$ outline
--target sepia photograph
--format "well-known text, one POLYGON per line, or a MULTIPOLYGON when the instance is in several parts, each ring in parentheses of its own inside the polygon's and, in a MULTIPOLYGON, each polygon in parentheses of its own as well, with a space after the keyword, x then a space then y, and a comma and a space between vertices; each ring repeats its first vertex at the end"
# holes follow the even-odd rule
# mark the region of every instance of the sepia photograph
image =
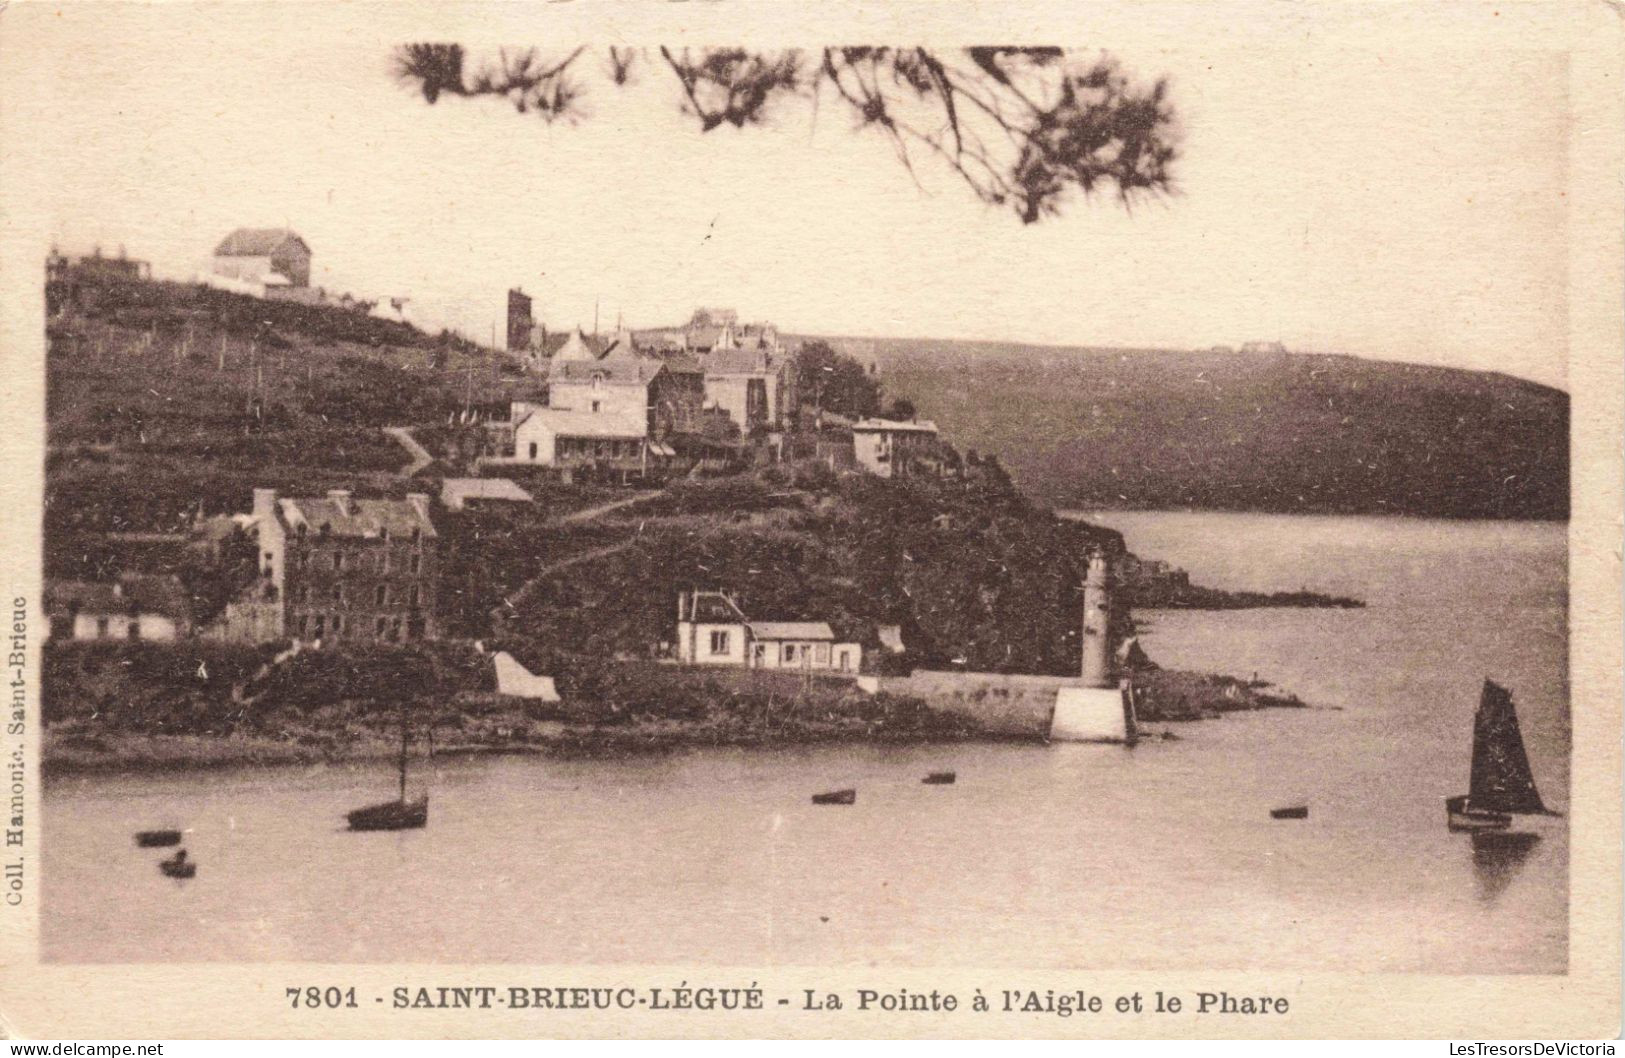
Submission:
MULTIPOLYGON (((1331 2, 1286 19, 1253 5, 1260 35, 1143 26, 1131 4, 1001 32, 992 11, 911 23, 911 4, 826 26, 792 5, 17 4, 0 16, 8 65, 5 156, 34 168, 30 259, 5 262, 35 321, 39 407, 12 413, 39 445, 7 455, 18 504, 4 513, 38 579, 15 585, 14 765, 6 883, 34 908, 28 962, 75 975, 319 964, 324 972, 266 976, 253 1018, 480 1004, 430 972, 375 988, 344 967, 484 966, 503 1008, 567 1006, 562 985, 670 966, 743 986, 752 968, 977 973, 993 1014, 1047 1013, 1089 997, 1015 987, 1032 971, 1092 988, 1090 973, 1175 974, 1189 1015, 1285 1019, 1306 974, 1563 980, 1571 973, 1580 850, 1618 859, 1618 678, 1577 691, 1573 561, 1580 379, 1576 338, 1578 70, 1568 45, 1514 35, 1491 5, 1462 5, 1457 47, 1383 46, 1331 2), (1578 712, 1606 729, 1598 831, 1578 822, 1578 712)), ((941 1010, 885 979, 766 992, 770 1009, 941 1010)), ((1596 500, 1617 503, 1618 444, 1593 467, 1596 500)), ((679 979, 627 978, 650 1017, 679 979)), ((1598 925, 1617 962, 1617 890, 1598 925)), ((1618 517, 1583 549, 1618 555, 1618 517)), ((1031 1032, 1098 1031, 1053 1019, 1031 1032)))

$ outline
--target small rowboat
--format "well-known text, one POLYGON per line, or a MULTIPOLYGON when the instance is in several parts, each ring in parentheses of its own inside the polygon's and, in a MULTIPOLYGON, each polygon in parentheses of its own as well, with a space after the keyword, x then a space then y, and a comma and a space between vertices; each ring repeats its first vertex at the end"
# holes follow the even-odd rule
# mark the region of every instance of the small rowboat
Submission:
POLYGON ((182 848, 174 856, 160 861, 159 866, 161 872, 166 876, 178 879, 185 879, 192 878, 196 873, 196 863, 188 859, 186 852, 182 848))
POLYGON ((402 800, 386 802, 354 810, 345 815, 350 831, 392 831, 422 828, 426 826, 428 805, 428 797, 423 797, 412 801, 402 800))
POLYGON ((932 785, 950 785, 956 783, 956 774, 954 771, 930 772, 922 781, 923 784, 932 785))
POLYGON ((143 848, 149 848, 168 847, 178 845, 182 839, 182 834, 180 830, 167 829, 139 831, 135 835, 136 846, 143 848))
POLYGON ((1272 819, 1304 819, 1308 817, 1308 805, 1298 805, 1279 808, 1271 810, 1270 815, 1272 819))
POLYGON ((851 805, 855 803, 856 795, 856 789, 846 789, 813 795, 811 799, 814 804, 827 805, 851 805))

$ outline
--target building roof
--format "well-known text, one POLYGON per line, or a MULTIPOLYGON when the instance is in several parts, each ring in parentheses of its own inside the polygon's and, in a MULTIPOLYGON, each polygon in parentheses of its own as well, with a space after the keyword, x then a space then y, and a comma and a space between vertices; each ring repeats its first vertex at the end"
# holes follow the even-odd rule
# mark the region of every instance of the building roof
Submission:
POLYGON ((555 358, 550 367, 548 378, 549 382, 584 383, 590 382, 594 376, 600 377, 605 384, 620 385, 647 385, 666 366, 664 361, 657 358, 629 355, 607 357, 603 359, 585 360, 555 358))
POLYGON ((512 481, 504 478, 449 478, 444 480, 442 488, 442 500, 450 507, 470 499, 483 500, 508 500, 518 502, 532 502, 532 495, 512 481))
POLYGON ((600 412, 580 411, 557 408, 536 408, 515 424, 516 432, 528 424, 560 436, 588 438, 623 439, 643 439, 647 432, 647 420, 641 415, 630 415, 609 411, 600 412))
POLYGON ((569 333, 555 350, 550 353, 555 369, 565 363, 596 361, 603 351, 595 342, 591 342, 586 335, 578 329, 569 333))
POLYGON ((853 423, 851 428, 856 432, 924 432, 934 434, 938 432, 935 424, 929 420, 907 421, 890 420, 878 418, 866 418, 853 423))
POLYGON ((300 236, 288 229, 269 229, 239 228, 230 233, 214 250, 215 256, 268 256, 278 251, 289 241, 297 242, 308 255, 310 248, 300 236))
POLYGON ((156 613, 178 619, 188 619, 191 615, 191 601, 178 577, 171 575, 126 574, 114 582, 56 581, 47 584, 45 593, 46 611, 52 616, 66 615, 75 611, 97 614, 156 613))
POLYGON ((835 637, 830 625, 825 622, 782 622, 750 621, 747 626, 753 638, 761 640, 818 640, 833 641, 835 637))
POLYGON ((692 611, 688 619, 696 623, 746 623, 746 617, 731 597, 721 591, 699 591, 694 593, 692 611))
POLYGON ((759 349, 730 349, 713 351, 705 360, 705 372, 709 376, 756 374, 766 374, 771 372, 766 351, 759 349))
POLYGON ((330 536, 356 538, 379 538, 386 530, 391 536, 408 537, 415 528, 425 537, 432 538, 438 535, 426 513, 410 500, 372 499, 348 499, 346 511, 334 497, 282 498, 278 503, 283 519, 296 531, 301 525, 311 532, 320 532, 325 526, 330 536))
POLYGON ((703 375, 707 368, 694 357, 684 354, 666 356, 663 361, 665 367, 668 372, 674 374, 696 374, 703 375))

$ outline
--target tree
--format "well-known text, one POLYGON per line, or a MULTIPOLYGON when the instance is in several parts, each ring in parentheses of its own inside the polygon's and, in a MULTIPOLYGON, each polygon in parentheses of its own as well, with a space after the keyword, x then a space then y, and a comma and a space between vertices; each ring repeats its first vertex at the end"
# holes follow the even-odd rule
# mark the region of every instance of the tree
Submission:
MULTIPOLYGON (((1108 56, 1085 60, 1060 48, 997 46, 944 51, 924 48, 855 47, 759 52, 736 48, 671 49, 608 48, 601 71, 614 86, 625 86, 645 64, 673 76, 680 88, 679 109, 707 132, 725 125, 740 128, 762 125, 783 100, 829 98, 855 120, 855 128, 873 130, 887 140, 911 177, 917 155, 932 157, 952 171, 983 203, 1011 209, 1025 224, 1058 214, 1072 189, 1086 197, 1111 187, 1123 204, 1171 190, 1177 131, 1165 78, 1140 87, 1108 56)), ((413 43, 396 49, 395 73, 432 105, 444 96, 500 98, 549 122, 582 120, 587 48, 545 58, 538 48, 498 56, 472 70, 461 44, 413 43)))
POLYGON ((894 398, 889 404, 883 417, 895 421, 911 421, 916 418, 917 410, 914 404, 906 398, 894 398))
POLYGON ((855 420, 874 415, 880 406, 881 388, 858 361, 839 353, 825 341, 811 341, 804 344, 797 354, 796 365, 797 390, 803 404, 812 404, 822 411, 832 412, 855 420))

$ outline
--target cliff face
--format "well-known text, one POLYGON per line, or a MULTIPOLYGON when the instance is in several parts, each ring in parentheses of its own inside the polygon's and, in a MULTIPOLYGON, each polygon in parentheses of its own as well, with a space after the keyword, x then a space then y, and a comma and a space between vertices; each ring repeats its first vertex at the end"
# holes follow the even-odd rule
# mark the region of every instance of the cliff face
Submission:
POLYGON ((887 391, 925 408, 957 445, 997 454, 1023 489, 1055 507, 1242 510, 1311 513, 1375 513, 1449 517, 1562 519, 1568 516, 1569 400, 1561 391, 1504 375, 1328 355, 1117 350, 1018 346, 1001 343, 876 339, 874 352, 887 391))

